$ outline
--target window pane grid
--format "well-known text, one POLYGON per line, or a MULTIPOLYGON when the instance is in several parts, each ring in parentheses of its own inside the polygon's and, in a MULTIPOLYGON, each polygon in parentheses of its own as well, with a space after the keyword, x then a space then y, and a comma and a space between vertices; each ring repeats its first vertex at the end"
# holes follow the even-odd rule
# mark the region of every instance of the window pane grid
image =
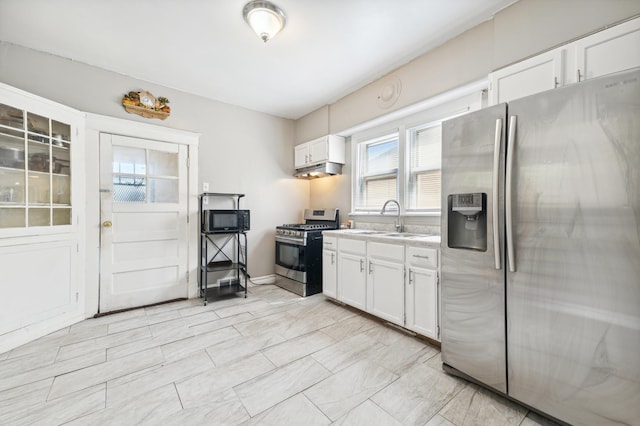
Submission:
POLYGON ((409 148, 409 167, 408 198, 409 202, 408 210, 434 211, 440 209, 441 179, 441 156, 442 134, 441 122, 427 126, 417 127, 408 130, 409 148))
POLYGON ((397 134, 395 134, 360 143, 359 148, 358 187, 356 193, 355 205, 357 210, 370 211, 380 209, 387 199, 398 199, 398 169, 399 161, 398 146, 399 142, 397 134))

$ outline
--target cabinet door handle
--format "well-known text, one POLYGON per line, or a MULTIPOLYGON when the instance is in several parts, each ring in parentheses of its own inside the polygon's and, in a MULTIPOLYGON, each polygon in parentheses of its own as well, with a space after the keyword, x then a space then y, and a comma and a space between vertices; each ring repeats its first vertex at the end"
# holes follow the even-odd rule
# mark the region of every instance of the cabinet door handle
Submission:
POLYGON ((364 260, 362 259, 360 259, 360 272, 363 272, 364 270, 364 260))
POLYGON ((372 274, 372 269, 373 265, 371 261, 369 261, 369 274, 372 274))
POLYGON ((332 265, 335 264, 335 260, 334 260, 335 258, 333 252, 331 255, 331 263, 332 265))
POLYGON ((577 69, 577 82, 580 82, 582 77, 580 69, 577 69))
POLYGON ((554 77, 554 88, 557 88, 559 85, 558 78, 556 77, 554 77))
POLYGON ((305 163, 308 163, 309 162, 309 158, 308 154, 305 154, 305 163))
POLYGON ((112 227, 112 222, 107 220, 103 222, 103 226, 106 228, 112 227))
POLYGON ((412 274, 413 272, 410 268, 409 271, 409 285, 411 285, 413 281, 412 274))
POLYGON ((312 162, 312 155, 310 152, 309 156, 309 160, 307 161, 312 162))
POLYGON ((425 259, 429 260, 427 259, 431 258, 429 256, 421 255, 414 254, 413 257, 425 259))

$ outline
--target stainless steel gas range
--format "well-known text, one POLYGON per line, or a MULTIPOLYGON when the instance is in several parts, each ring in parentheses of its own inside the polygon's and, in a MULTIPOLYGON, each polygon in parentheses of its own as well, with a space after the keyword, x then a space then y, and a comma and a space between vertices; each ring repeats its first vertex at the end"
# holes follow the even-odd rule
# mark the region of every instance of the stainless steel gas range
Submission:
POLYGON ((305 224, 287 224, 276 227, 276 263, 275 267, 276 277, 276 285, 304 297, 322 292, 322 230, 339 229, 339 209, 306 209, 304 213, 305 224))

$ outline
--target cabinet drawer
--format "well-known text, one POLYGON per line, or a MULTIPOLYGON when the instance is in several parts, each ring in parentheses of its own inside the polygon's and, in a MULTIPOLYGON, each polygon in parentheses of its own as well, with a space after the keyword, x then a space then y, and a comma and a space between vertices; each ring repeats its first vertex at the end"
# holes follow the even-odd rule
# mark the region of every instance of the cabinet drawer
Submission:
POLYGON ((339 248, 340 252, 346 252, 361 255, 366 255, 366 242, 362 240, 358 240, 346 238, 341 238, 339 242, 339 248))
POLYGON ((422 247, 417 247, 407 246, 407 259, 410 265, 419 266, 430 268, 437 269, 437 249, 426 248, 422 247))
POLYGON ((368 255, 373 258, 380 259, 384 259, 394 261, 404 262, 404 250, 405 246, 403 245, 392 244, 376 242, 368 242, 368 255))
POLYGON ((323 236, 323 249, 328 250, 336 250, 337 248, 337 238, 335 237, 331 237, 323 236))

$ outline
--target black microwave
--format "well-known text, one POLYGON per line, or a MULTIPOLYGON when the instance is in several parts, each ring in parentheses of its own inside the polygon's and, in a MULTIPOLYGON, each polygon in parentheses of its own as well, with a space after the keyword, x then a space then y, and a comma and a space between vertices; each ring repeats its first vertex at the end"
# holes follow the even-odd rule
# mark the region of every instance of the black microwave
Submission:
POLYGON ((204 210, 202 213, 204 217, 202 219, 202 232, 213 233, 227 233, 248 231, 250 228, 250 210, 204 210))

